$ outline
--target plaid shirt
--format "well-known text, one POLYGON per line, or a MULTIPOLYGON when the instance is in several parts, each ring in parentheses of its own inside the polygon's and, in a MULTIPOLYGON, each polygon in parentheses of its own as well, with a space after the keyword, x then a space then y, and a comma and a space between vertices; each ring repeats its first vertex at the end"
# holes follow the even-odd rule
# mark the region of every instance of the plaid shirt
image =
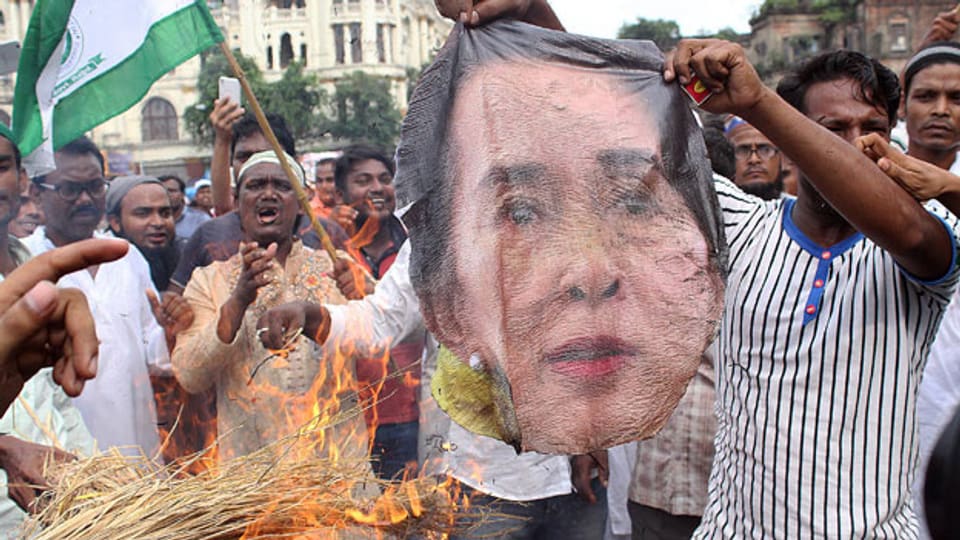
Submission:
POLYGON ((716 347, 712 346, 706 352, 695 376, 691 381, 684 396, 663 429, 654 437, 637 443, 637 453, 629 495, 631 501, 676 515, 701 516, 707 503, 707 490, 714 452, 713 443, 716 429, 713 354, 716 347))

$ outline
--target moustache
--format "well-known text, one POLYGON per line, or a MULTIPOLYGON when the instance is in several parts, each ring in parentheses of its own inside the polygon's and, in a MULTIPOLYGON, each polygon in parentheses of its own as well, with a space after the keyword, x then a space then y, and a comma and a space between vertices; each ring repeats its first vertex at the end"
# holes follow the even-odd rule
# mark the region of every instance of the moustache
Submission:
POLYGON ((85 205, 74 207, 69 210, 68 216, 73 216, 79 213, 99 213, 100 211, 95 205, 89 204, 85 204, 85 205))

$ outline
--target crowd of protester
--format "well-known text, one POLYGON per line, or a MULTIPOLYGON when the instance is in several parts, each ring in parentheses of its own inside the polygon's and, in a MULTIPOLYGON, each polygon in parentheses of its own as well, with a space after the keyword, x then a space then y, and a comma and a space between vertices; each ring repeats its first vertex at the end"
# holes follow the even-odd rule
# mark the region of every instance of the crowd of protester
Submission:
MULTIPOLYGON (((370 457, 372 471, 387 481, 418 474, 450 475, 462 483, 476 506, 493 510, 455 537, 660 539, 765 537, 884 538, 955 538, 960 462, 960 306, 953 300, 960 275, 957 238, 960 221, 960 46, 952 41, 960 20, 952 11, 939 16, 900 76, 867 55, 847 50, 825 52, 797 66, 773 89, 764 86, 739 45, 717 40, 685 40, 665 56, 664 80, 686 83, 694 73, 715 93, 702 107, 703 129, 730 253, 728 285, 720 330, 672 417, 656 437, 586 455, 564 456, 525 452, 452 423, 430 398, 429 381, 441 349, 424 322, 409 272, 412 246, 395 199, 393 150, 355 143, 305 168, 297 161, 297 144, 280 116, 267 115, 284 153, 276 155, 256 119, 231 100, 217 100, 210 115, 215 135, 209 180, 187 183, 179 175, 106 177, 103 153, 84 137, 57 150, 55 171, 29 179, 11 131, 0 127, 0 284, 0 461, 8 496, 0 499, 0 536, 12 535, 44 485, 42 460, 109 449, 171 461, 216 444, 220 460, 252 452, 287 434, 289 396, 363 409, 365 414, 331 428, 325 448, 370 457), (289 345, 293 328, 309 339, 285 356, 282 369, 259 369, 266 356, 289 345), (322 231, 315 231, 299 208, 296 181, 305 192, 322 231), (323 362, 351 382, 346 392, 336 377, 317 383, 323 362), (909 137, 904 153, 889 142, 898 121, 909 137)), ((504 16, 563 30, 546 0, 437 0, 440 13, 474 27, 504 16)))

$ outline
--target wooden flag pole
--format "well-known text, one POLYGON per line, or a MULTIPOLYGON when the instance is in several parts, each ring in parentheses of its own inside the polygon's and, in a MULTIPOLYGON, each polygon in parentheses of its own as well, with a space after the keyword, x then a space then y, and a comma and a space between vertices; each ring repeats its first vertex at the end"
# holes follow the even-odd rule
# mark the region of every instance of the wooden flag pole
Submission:
POLYGON ((241 67, 226 42, 222 40, 220 47, 227 59, 236 77, 240 82, 242 89, 262 131, 276 154, 281 166, 294 189, 302 211, 309 218, 313 231, 319 236, 323 248, 334 264, 338 257, 334 246, 329 236, 319 222, 313 212, 304 189, 289 163, 283 157, 284 151, 270 125, 241 67))

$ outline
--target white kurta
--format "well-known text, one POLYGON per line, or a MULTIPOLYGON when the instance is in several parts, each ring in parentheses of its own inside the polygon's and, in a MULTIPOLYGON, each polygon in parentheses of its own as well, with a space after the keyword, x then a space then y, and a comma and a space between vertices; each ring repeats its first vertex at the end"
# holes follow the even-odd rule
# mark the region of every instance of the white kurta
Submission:
MULTIPOLYGON (((52 379, 52 368, 44 368, 26 382, 18 397, 0 419, 0 432, 33 443, 57 447, 75 453, 90 455, 95 451, 94 441, 84 424, 80 414, 69 398, 52 379)), ((0 539, 12 539, 17 537, 18 530, 27 515, 7 494, 7 473, 0 468, 0 539)), ((32 256, 20 241, 11 237, 9 241, 11 254, 19 267, 32 256)), ((0 275, 1 283, 5 276, 0 275)))
MULTIPOLYGON (((52 380, 52 368, 45 368, 27 381, 17 398, 0 420, 0 433, 8 434, 29 442, 52 446, 83 455, 90 455, 96 450, 94 442, 79 413, 63 390, 52 380)), ((27 515, 7 495, 7 475, 0 469, 0 539, 17 538, 16 532, 27 515)))
MULTIPOLYGON (((154 317, 146 296, 146 290, 155 290, 151 281, 148 263, 132 244, 126 255, 117 261, 100 265, 95 277, 86 269, 62 277, 57 286, 77 288, 85 294, 93 315, 100 344, 97 377, 87 382, 81 395, 73 400, 83 417, 85 423, 101 449, 117 447, 125 454, 155 456, 159 446, 156 411, 149 374, 172 374, 164 332, 154 317)), ((55 248, 46 236, 44 227, 23 241, 35 255, 55 248)))

